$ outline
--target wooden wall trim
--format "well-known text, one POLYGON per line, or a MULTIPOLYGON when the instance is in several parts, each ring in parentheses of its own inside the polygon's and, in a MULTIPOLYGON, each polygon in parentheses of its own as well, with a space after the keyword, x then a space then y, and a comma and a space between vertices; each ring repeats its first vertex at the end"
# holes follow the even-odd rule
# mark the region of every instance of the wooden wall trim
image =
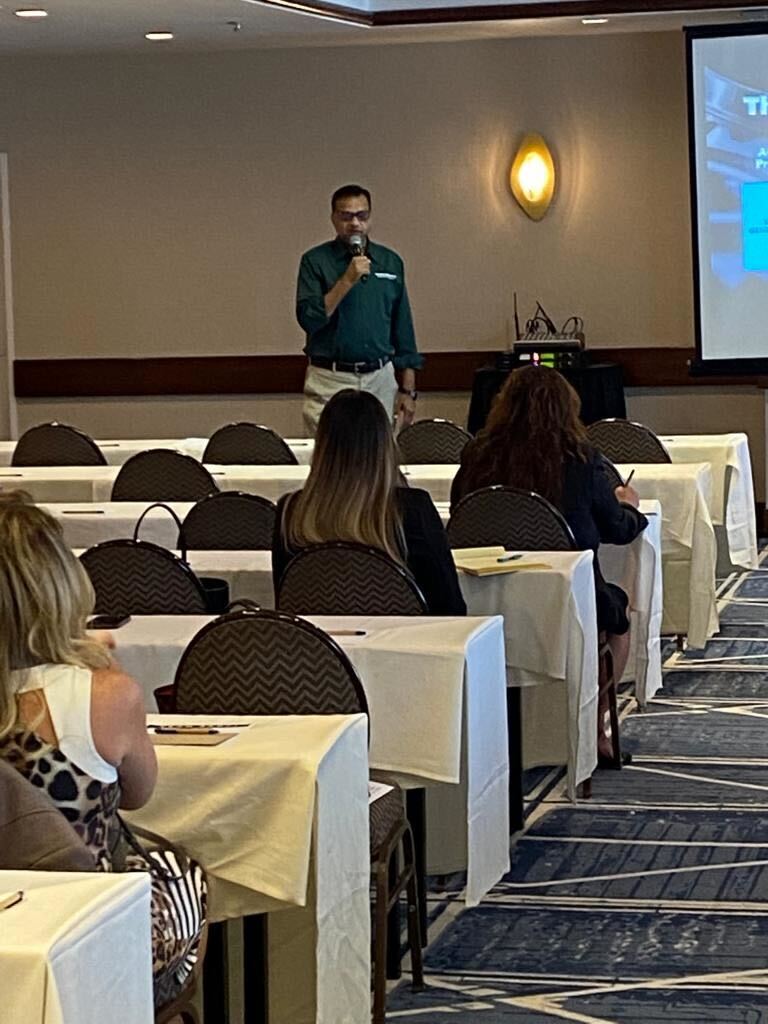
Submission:
MULTIPOLYGON (((272 394, 301 392, 306 361, 304 355, 294 355, 122 358, 23 359, 14 362, 15 391, 18 399, 194 395, 272 394)), ((614 362, 623 366, 625 387, 768 386, 768 377, 690 377, 689 364, 695 350, 684 348, 612 348, 590 350, 592 362, 614 362)), ((470 391, 474 370, 493 362, 495 353, 486 351, 427 352, 425 366, 418 379, 419 389, 425 391, 470 391)))

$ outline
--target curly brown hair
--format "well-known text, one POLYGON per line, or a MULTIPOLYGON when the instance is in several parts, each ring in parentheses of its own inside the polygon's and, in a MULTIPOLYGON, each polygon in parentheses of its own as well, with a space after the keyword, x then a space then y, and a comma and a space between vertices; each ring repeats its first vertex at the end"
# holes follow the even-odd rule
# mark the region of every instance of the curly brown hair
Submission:
POLYGON ((514 370, 495 399, 486 424, 468 448, 461 479, 463 495, 484 487, 501 484, 535 491, 559 507, 561 503, 564 465, 569 460, 586 461, 589 449, 585 429, 580 419, 580 399, 573 387, 553 368, 531 365, 514 370))

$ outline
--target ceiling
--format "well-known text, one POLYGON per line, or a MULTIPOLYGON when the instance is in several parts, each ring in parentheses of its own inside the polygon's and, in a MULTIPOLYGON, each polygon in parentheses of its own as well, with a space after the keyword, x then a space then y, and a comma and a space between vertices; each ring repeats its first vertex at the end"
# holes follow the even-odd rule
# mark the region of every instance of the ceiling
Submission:
MULTIPOLYGON (((19 19, 13 12, 20 7, 39 6, 34 2, 1 0, 0 5, 0 55, 22 55, 229 51, 279 47, 376 44, 400 42, 431 42, 528 36, 647 31, 678 31, 685 25, 738 21, 741 15, 735 10, 611 14, 608 24, 585 26, 580 22, 585 4, 570 0, 545 6, 557 15, 542 17, 494 18, 492 9, 506 0, 344 0, 354 18, 353 7, 367 19, 398 17, 398 11, 409 10, 412 18, 434 7, 449 9, 453 17, 481 17, 485 20, 382 26, 338 23, 248 0, 40 0, 50 16, 40 20, 19 19), (176 36, 171 42, 151 43, 144 39, 145 31, 169 30, 176 36), (572 2, 575 16, 562 16, 572 2)), ((517 10, 533 1, 532 13, 541 14, 542 4, 531 0, 516 0, 517 10)), ((751 12, 747 15, 751 20, 768 12, 751 12)), ((307 4, 316 5, 318 0, 300 0, 307 4)))

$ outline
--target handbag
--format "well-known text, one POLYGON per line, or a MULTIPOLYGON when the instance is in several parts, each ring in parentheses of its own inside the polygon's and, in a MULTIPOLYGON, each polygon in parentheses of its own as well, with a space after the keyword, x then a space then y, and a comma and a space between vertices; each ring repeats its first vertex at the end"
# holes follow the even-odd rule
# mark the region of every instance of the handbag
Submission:
POLYGON ((167 503, 157 502, 146 507, 137 521, 132 538, 135 543, 139 541, 139 532, 142 522, 149 511, 155 508, 162 508, 172 516, 178 528, 178 537, 179 559, 190 569, 203 590, 207 613, 218 615, 226 611, 229 601, 229 583, 224 579, 217 577, 199 576, 192 570, 187 557, 187 546, 182 523, 175 511, 167 503))
POLYGON ((164 1006, 177 997, 204 956, 207 927, 207 880, 203 868, 182 849, 168 840, 136 825, 131 826, 117 813, 118 830, 112 853, 112 869, 119 872, 147 871, 151 879, 153 978, 155 1006, 164 1006))

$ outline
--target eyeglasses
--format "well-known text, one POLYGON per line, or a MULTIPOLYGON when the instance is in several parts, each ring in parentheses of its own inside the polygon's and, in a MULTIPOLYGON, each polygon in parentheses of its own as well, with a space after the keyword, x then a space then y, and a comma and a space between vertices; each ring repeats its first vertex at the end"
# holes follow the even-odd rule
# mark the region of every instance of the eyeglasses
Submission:
POLYGON ((368 222, 370 215, 370 210, 350 211, 338 211, 334 211, 341 221, 346 222, 350 222, 356 219, 363 223, 368 222))

